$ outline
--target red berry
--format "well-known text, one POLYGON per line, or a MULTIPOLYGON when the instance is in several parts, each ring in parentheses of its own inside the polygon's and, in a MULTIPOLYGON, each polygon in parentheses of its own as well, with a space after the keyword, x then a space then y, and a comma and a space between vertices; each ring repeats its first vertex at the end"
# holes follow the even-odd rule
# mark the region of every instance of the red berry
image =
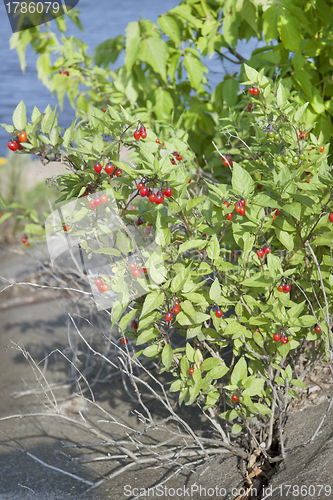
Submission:
POLYGON ((165 320, 168 322, 170 322, 172 318, 172 314, 173 313, 169 312, 165 315, 165 320))
POLYGON ((63 229, 66 233, 70 228, 70 226, 68 225, 64 225, 63 228, 63 229))
POLYGON ((321 332, 321 328, 317 325, 315 328, 316 333, 320 333, 321 332))
POLYGON ((122 173, 122 170, 121 169, 117 169, 115 175, 117 176, 115 177, 120 177, 122 173))
POLYGON ((252 95, 253 95, 253 90, 252 86, 249 90, 249 94, 252 95))
POLYGON ((273 336, 273 340, 276 342, 278 342, 281 338, 280 334, 279 333, 275 333, 273 336))
POLYGON ((239 211, 239 214, 242 216, 246 215, 245 214, 245 208, 243 207, 241 207, 239 211))
POLYGON ((138 324, 138 322, 134 320, 131 322, 131 327, 135 330, 137 330, 138 324))
POLYGON ((153 203, 156 201, 156 194, 153 193, 149 195, 149 200, 152 204, 153 203))
POLYGON ((244 207, 245 207, 246 203, 246 200, 242 199, 240 201, 241 206, 244 207))
POLYGON ((140 275, 141 271, 138 269, 136 269, 132 271, 132 273, 133 277, 138 278, 140 275))
POLYGON ((171 158, 170 160, 173 165, 176 163, 174 158, 171 158))
POLYGON ((111 176, 113 174, 114 170, 114 165, 111 163, 109 163, 105 165, 105 172, 109 175, 111 176))
POLYGON ((103 285, 103 280, 100 278, 96 278, 95 280, 95 284, 98 288, 99 287, 103 285))
POLYGON ((101 286, 98 287, 98 291, 101 293, 104 293, 104 289, 102 284, 101 286))
POLYGON ((238 400, 238 395, 237 394, 233 394, 231 398, 234 403, 236 403, 238 400))
POLYGON ((191 183, 191 179, 189 179, 188 183, 191 183))
POLYGON ((101 203, 101 202, 100 198, 95 198, 94 201, 95 206, 98 207, 101 203))
POLYGON ((101 197, 100 195, 100 200, 102 204, 105 204, 108 200, 108 199, 107 195, 102 195, 101 197))
POLYGON ((121 341, 123 345, 127 344, 128 343, 128 339, 126 338, 122 338, 121 341))
POLYGON ((69 72, 67 71, 65 71, 61 72, 67 76, 69 76, 69 72))
POLYGON ((286 336, 287 337, 283 337, 280 339, 283 344, 287 344, 289 341, 288 337, 286 336))
POLYGON ((283 289, 285 293, 289 293, 290 289, 291 291, 291 285, 289 284, 285 284, 287 285, 284 285, 283 289))
POLYGON ((320 149, 320 153, 323 153, 325 149, 325 147, 321 147, 320 149))
POLYGON ((257 249, 257 254, 260 259, 261 259, 263 258, 265 254, 264 250, 260 249, 258 251, 257 249))
POLYGON ((179 314, 180 310, 181 309, 177 306, 173 307, 173 310, 174 314, 177 314, 175 315, 179 314))
POLYGON ((94 169, 97 174, 99 174, 102 170, 102 165, 100 163, 96 163, 94 166, 94 169))
POLYGON ((259 91, 259 90, 256 86, 253 90, 253 95, 258 95, 259 91))
POLYGON ((279 215, 280 214, 280 210, 276 209, 275 212, 276 215, 279 215))
POLYGON ((130 265, 129 266, 132 271, 134 271, 136 268, 136 264, 134 263, 130 263, 130 265))
POLYGON ((190 368, 189 370, 189 374, 192 375, 193 375, 194 371, 194 368, 190 368))
POLYGON ((140 191, 141 198, 142 197, 143 197, 147 196, 148 192, 148 188, 147 187, 143 187, 140 191))
POLYGON ((179 307, 180 303, 177 299, 174 303, 174 306, 179 307))
POLYGON ((177 155, 176 158, 177 161, 181 161, 182 159, 182 155, 177 155))
POLYGON ((171 197, 172 195, 172 189, 170 188, 166 188, 164 191, 165 196, 167 197, 171 197))
POLYGON ((227 220, 232 220, 233 216, 233 213, 229 213, 228 215, 227 213, 227 220))
POLYGON ((251 111, 253 107, 253 106, 250 102, 247 106, 248 111, 251 111))
POLYGON ((217 318, 221 318, 223 314, 222 310, 219 309, 215 311, 216 316, 217 318))
POLYGON ((255 330, 255 332, 261 333, 259 328, 257 327, 255 330))
POLYGON ((160 143, 159 139, 156 139, 156 143, 160 144, 160 143))
POLYGON ((222 203, 224 204, 222 205, 224 205, 228 208, 229 207, 229 203, 226 201, 222 203))
POLYGON ((144 186, 145 185, 141 182, 139 182, 137 186, 137 189, 140 191, 144 186))
POLYGON ((25 246, 27 246, 27 247, 31 244, 27 241, 24 242, 25 246))
POLYGON ((157 193, 155 201, 156 204, 163 204, 164 202, 164 196, 163 194, 159 192, 160 193, 157 193))
POLYGON ((109 285, 108 284, 104 284, 102 287, 104 291, 108 291, 109 289, 109 285))
POLYGON ((27 140, 27 135, 25 131, 23 131, 19 134, 18 138, 20 143, 25 143, 27 140))
POLYGON ((284 291, 284 287, 281 283, 278 287, 278 289, 281 293, 282 292, 284 291))
POLYGON ((271 253, 271 248, 269 246, 265 246, 264 248, 263 246, 263 249, 266 255, 269 255, 267 254, 271 253))
POLYGON ((18 147, 18 144, 14 141, 9 141, 7 145, 9 149, 13 151, 17 151, 18 147))
POLYGON ((145 139, 147 137, 147 133, 145 127, 142 126, 140 129, 140 135, 142 139, 145 139))
POLYGON ((330 213, 329 216, 329 221, 332 222, 333 222, 333 213, 330 213))
POLYGON ((141 268, 142 271, 145 275, 147 272, 147 268, 141 268))
POLYGON ((235 210, 238 214, 239 213, 241 208, 242 208, 240 204, 238 203, 240 202, 236 202, 235 205, 235 210))
POLYGON ((94 200, 90 200, 92 201, 89 201, 90 208, 93 210, 96 209, 96 204, 95 206, 94 200))
POLYGON ((143 220, 142 219, 138 219, 137 224, 137 226, 139 226, 143 224, 143 220))
POLYGON ((139 140, 141 135, 139 130, 136 130, 133 135, 134 135, 135 140, 139 140))
POLYGON ((171 154, 174 156, 178 156, 178 151, 175 151, 171 154))
POLYGON ((150 227, 146 227, 145 229, 145 233, 146 235, 150 235, 151 232, 150 227))

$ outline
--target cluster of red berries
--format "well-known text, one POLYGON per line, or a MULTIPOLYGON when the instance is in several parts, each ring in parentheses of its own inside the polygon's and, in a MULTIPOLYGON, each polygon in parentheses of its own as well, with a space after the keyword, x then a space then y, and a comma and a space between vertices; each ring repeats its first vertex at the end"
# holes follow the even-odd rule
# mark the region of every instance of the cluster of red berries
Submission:
MULTIPOLYGON (((117 177, 120 177, 122 173, 122 170, 118 168, 114 168, 116 167, 111 163, 107 163, 104 168, 107 175, 112 176, 113 174, 117 177)), ((98 162, 94 165, 94 169, 97 174, 100 174, 102 170, 102 165, 98 162)))
POLYGON ((227 166, 231 166, 232 168, 233 164, 233 163, 231 155, 224 155, 223 161, 223 165, 226 167, 227 166))
POLYGON ((26 240, 28 240, 28 235, 24 234, 21 241, 22 241, 22 243, 26 244, 24 245, 28 247, 30 243, 26 240))
POLYGON ((133 277, 135 278, 139 278, 141 273, 146 274, 147 272, 147 268, 142 268, 144 267, 137 268, 136 264, 134 263, 130 263, 129 268, 131 269, 133 277))
POLYGON ((139 140, 140 138, 144 139, 148 136, 147 135, 146 129, 142 124, 139 130, 138 128, 134 133, 133 135, 134 135, 135 140, 139 140))
POLYGON ((289 339, 287 335, 283 335, 281 336, 279 332, 278 332, 273 335, 273 340, 276 342, 281 341, 281 343, 286 344, 289 342, 289 339))
POLYGON ((287 283, 283 285, 282 281, 281 283, 278 287, 278 289, 280 292, 289 293, 291 289, 291 285, 287 282, 287 283))
POLYGON ((271 249, 270 247, 265 245, 266 246, 264 246, 258 250, 257 251, 257 256, 260 258, 258 259, 263 259, 265 255, 269 255, 267 254, 271 253, 271 249))
POLYGON ((265 208, 265 216, 267 216, 271 214, 273 214, 273 218, 272 216, 273 222, 276 218, 276 216, 280 214, 280 210, 276 209, 272 211, 271 211, 267 208, 265 208))
MULTIPOLYGON (((240 214, 238 215, 244 216, 245 214, 245 207, 246 201, 243 199, 239 200, 238 199, 235 203, 235 211, 240 214)), ((233 212, 227 214, 227 220, 232 220, 233 216, 233 212)), ((229 208, 229 203, 228 201, 224 201, 223 204, 224 205, 228 208, 229 208)))
POLYGON ((165 144, 163 141, 163 144, 162 142, 161 144, 159 139, 156 139, 156 143, 160 144, 162 148, 163 146, 164 148, 165 144))
POLYGON ((162 191, 159 191, 155 194, 149 189, 141 182, 140 181, 137 187, 140 193, 141 197, 146 197, 146 195, 151 203, 159 204, 163 204, 164 202, 164 196, 168 197, 168 198, 172 196, 172 190, 170 187, 166 188, 161 192, 162 191))
POLYGON ((252 86, 249 90, 249 94, 251 95, 255 95, 255 96, 259 94, 259 88, 258 90, 257 86, 253 86, 252 84, 252 86))
POLYGON ((94 199, 89 201, 89 205, 92 210, 96 209, 99 205, 107 203, 108 199, 107 195, 101 195, 100 197, 94 198, 94 199))
POLYGON ((97 287, 99 292, 102 293, 107 292, 109 289, 109 285, 105 283, 103 279, 99 277, 95 279, 95 284, 97 287))
POLYGON ((306 130, 302 131, 300 129, 299 134, 299 140, 304 139, 306 139, 308 136, 308 132, 307 134, 306 130))
POLYGON ((179 305, 180 307, 180 303, 177 299, 174 303, 174 306, 170 309, 173 313, 177 315, 178 313, 179 315, 180 310, 179 305))
POLYGON ((21 143, 25 143, 27 140, 27 135, 25 131, 22 131, 15 140, 10 140, 7 145, 10 150, 15 152, 15 151, 23 149, 21 145, 21 143))
MULTIPOLYGON (((182 155, 177 152, 179 151, 175 151, 171 154, 176 158, 177 161, 181 161, 182 159, 182 155)), ((176 163, 175 159, 173 158, 170 159, 170 160, 173 165, 176 163)))

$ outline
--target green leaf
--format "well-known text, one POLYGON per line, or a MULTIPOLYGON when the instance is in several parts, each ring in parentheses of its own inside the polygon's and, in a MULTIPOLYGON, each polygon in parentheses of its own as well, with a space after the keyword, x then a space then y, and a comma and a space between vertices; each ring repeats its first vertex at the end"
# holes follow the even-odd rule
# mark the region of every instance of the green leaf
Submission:
POLYGON ((147 39, 142 40, 140 48, 140 54, 141 60, 146 62, 151 65, 154 71, 160 74, 163 80, 166 81, 166 66, 168 55, 168 49, 166 43, 159 39, 151 37, 147 39))
POLYGON ((12 213, 11 212, 7 212, 3 214, 0 218, 0 224, 1 224, 11 217, 12 213))
POLYGON ((179 46, 181 38, 179 27, 176 21, 173 16, 167 15, 161 15, 163 16, 159 16, 157 23, 166 35, 174 42, 176 46, 179 46))
POLYGON ((235 366, 231 375, 230 382, 233 385, 238 386, 239 381, 240 382, 247 377, 247 365, 246 361, 244 357, 241 357, 235 366))
POLYGON ((154 332, 154 329, 152 328, 148 329, 147 329, 137 337, 136 341, 136 345, 141 345, 156 337, 156 336, 158 332, 154 332))
POLYGON ((282 107, 285 103, 287 100, 286 90, 285 90, 284 86, 280 83, 278 87, 277 94, 277 105, 280 107, 282 107))
POLYGON ((202 364, 202 370, 204 371, 208 371, 222 364, 222 360, 219 359, 214 357, 209 357, 204 360, 202 364))
POLYGON ((249 396, 260 396, 263 389, 265 381, 261 378, 253 378, 247 385, 245 382, 244 386, 245 390, 244 388, 243 394, 245 394, 249 396))
POLYGON ((218 302, 221 296, 221 286, 217 277, 215 279, 210 289, 209 294, 210 299, 215 302, 218 302))
POLYGON ((308 102, 307 102, 298 109, 295 113, 294 118, 295 122, 299 122, 302 118, 309 104, 308 102))
POLYGON ((285 48, 293 52, 297 52, 299 49, 301 41, 300 30, 300 26, 298 21, 285 10, 283 15, 280 16, 278 23, 278 28, 280 35, 282 41, 285 48))
POLYGON ((259 78, 259 73, 253 68, 244 63, 244 67, 248 80, 254 83, 258 82, 259 78))
POLYGON ((228 107, 232 107, 236 104, 238 99, 238 95, 239 85, 236 79, 231 78, 227 78, 229 79, 224 80, 223 87, 223 97, 225 102, 228 107))
POLYGON ((237 423, 236 423, 232 426, 231 433, 235 435, 240 433, 241 432, 243 427, 241 427, 243 426, 237 423))
POLYGON ((217 236, 214 234, 211 238, 206 248, 208 257, 214 261, 219 258, 220 252, 220 247, 217 236))
POLYGON ((174 107, 173 99, 172 98, 169 92, 160 88, 159 88, 155 90, 155 112, 158 118, 161 119, 167 119, 169 118, 174 107))
POLYGON ((300 221, 301 213, 301 204, 297 202, 291 202, 293 203, 285 204, 283 207, 283 211, 287 212, 288 213, 294 217, 299 221, 300 221))
POLYGON ((129 248, 129 242, 124 233, 123 230, 118 230, 116 241, 118 249, 120 250, 122 254, 127 255, 130 249, 129 248))
POLYGON ((197 90, 199 87, 203 79, 203 73, 208 73, 208 69, 204 66, 200 59, 197 58, 190 54, 187 54, 184 58, 184 64, 192 87, 197 90))
POLYGON ((277 237, 284 247, 285 246, 289 251, 293 250, 294 246, 294 241, 292 235, 288 233, 277 228, 274 229, 277 237))
POLYGON ((14 112, 12 117, 15 128, 21 131, 25 129, 26 123, 26 107, 24 101, 22 100, 17 106, 14 112))
POLYGON ((254 406, 258 413, 262 415, 270 415, 271 411, 271 409, 264 405, 259 403, 253 403, 254 406))
POLYGON ((138 22, 131 22, 127 25, 126 32, 126 46, 125 65, 128 73, 130 72, 135 62, 137 61, 140 49, 141 36, 140 35, 140 27, 138 22))
POLYGON ((97 253, 107 255, 120 256, 121 254, 119 250, 114 248, 100 248, 94 251, 94 253, 97 253))
POLYGON ((119 328, 123 331, 136 315, 137 313, 137 311, 136 310, 132 310, 124 316, 123 317, 119 323, 119 328))
POLYGON ((301 380, 295 379, 291 379, 291 381, 290 381, 292 385, 300 388, 307 388, 307 385, 303 382, 301 380))
POLYGON ((189 250, 196 249, 201 249, 206 245, 206 241, 202 240, 190 240, 180 245, 179 249, 179 253, 183 253, 189 250))
POLYGON ((209 375, 212 379, 217 380, 222 378, 229 370, 229 368, 228 367, 224 365, 220 365, 220 366, 215 367, 209 371, 209 375))
POLYGON ((189 361, 192 363, 194 362, 194 354, 195 352, 192 346, 189 342, 188 343, 187 341, 185 351, 186 349, 186 355, 189 361))
POLYGON ((173 351, 171 346, 169 343, 165 345, 162 352, 162 362, 167 369, 168 369, 171 367, 173 356, 173 351))
POLYGON ((159 354, 160 347, 159 345, 153 344, 144 349, 142 353, 144 355, 147 357, 154 357, 159 354))
POLYGON ((242 197, 248 197, 249 193, 253 191, 254 187, 254 182, 250 174, 246 170, 236 163, 234 161, 233 166, 232 179, 232 183, 233 191, 237 194, 244 196, 242 197))
POLYGON ((164 301, 164 296, 163 292, 159 290, 155 290, 147 295, 144 303, 140 317, 141 318, 143 317, 152 311, 159 308, 162 304, 164 301))
POLYGON ((180 391, 183 384, 183 381, 180 379, 176 379, 178 380, 173 381, 169 389, 169 392, 176 392, 180 391))

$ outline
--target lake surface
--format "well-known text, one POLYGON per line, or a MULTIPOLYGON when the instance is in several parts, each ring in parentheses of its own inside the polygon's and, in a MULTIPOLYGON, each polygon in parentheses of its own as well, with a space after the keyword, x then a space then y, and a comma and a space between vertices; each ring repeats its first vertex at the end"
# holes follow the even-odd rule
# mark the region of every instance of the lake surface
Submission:
MULTIPOLYGON (((42 111, 49 103, 53 108, 57 101, 37 78, 36 65, 36 58, 31 48, 28 47, 26 56, 27 64, 25 73, 21 72, 18 56, 15 50, 9 50, 9 41, 12 34, 10 24, 5 12, 5 8, 1 1, 0 9, 0 123, 12 124, 12 114, 17 104, 23 99, 26 104, 28 119, 35 105, 42 111)), ((69 34, 82 38, 91 50, 105 40, 124 33, 128 23, 132 21, 138 21, 140 17, 157 22, 157 17, 179 4, 179 0, 140 0, 139 2, 132 0, 117 1, 113 0, 80 0, 77 6, 81 13, 80 18, 86 32, 81 32, 68 21, 69 34)), ((221 80, 226 72, 234 73, 240 67, 229 63, 223 65, 214 57, 205 61, 211 72, 211 83, 213 87, 221 80)), ((68 127, 75 115, 67 100, 64 100, 64 109, 60 112, 59 125, 63 127, 68 127)), ((7 144, 9 134, 0 126, 0 156, 6 156, 8 152, 7 144)), ((247 58, 255 47, 253 40, 246 44, 240 42, 238 50, 247 58)), ((121 59, 116 67, 123 63, 121 59)), ((52 20, 52 25, 57 24, 52 20)))

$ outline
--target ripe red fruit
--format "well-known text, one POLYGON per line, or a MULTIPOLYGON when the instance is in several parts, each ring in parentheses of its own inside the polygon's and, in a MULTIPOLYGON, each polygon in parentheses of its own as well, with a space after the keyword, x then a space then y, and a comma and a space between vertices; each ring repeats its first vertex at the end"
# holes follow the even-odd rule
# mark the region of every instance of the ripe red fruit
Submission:
POLYGON ((250 111, 252 110, 253 106, 250 102, 247 106, 247 110, 250 111))
POLYGON ((99 287, 103 285, 103 280, 100 278, 96 278, 95 280, 95 284, 98 288, 99 287))
POLYGON ((280 214, 280 210, 276 209, 275 212, 276 215, 279 215, 280 214))
POLYGON ((228 215, 227 213, 227 220, 232 220, 233 216, 233 213, 229 213, 228 215))
POLYGON ((173 310, 174 314, 177 314, 175 315, 179 314, 180 310, 181 309, 177 306, 173 307, 173 310))
POLYGON ((139 140, 141 135, 139 130, 136 130, 133 135, 134 135, 135 140, 139 140))
POLYGON ((137 330, 138 324, 138 322, 134 320, 131 322, 131 327, 135 330, 137 330))
POLYGON ((142 126, 140 129, 140 135, 142 139, 145 139, 147 137, 147 133, 145 127, 142 126))
POLYGON ((283 337, 280 339, 283 344, 287 344, 289 341, 288 337, 286 336, 287 337, 283 337))
POLYGON ((239 213, 241 208, 242 208, 240 204, 238 203, 240 202, 236 202, 235 205, 235 210, 238 214, 239 213))
POLYGON ((323 153, 325 149, 325 147, 321 147, 320 149, 320 153, 323 153))
POLYGON ((147 187, 143 187, 140 191, 141 198, 142 197, 143 197, 147 196, 148 192, 148 188, 147 187))
POLYGON ((138 278, 140 275, 141 271, 138 269, 136 269, 132 271, 132 273, 133 277, 138 278))
POLYGON ((129 266, 132 271, 134 271, 136 268, 136 264, 134 263, 130 263, 130 265, 129 266))
POLYGON ((64 71, 61 73, 67 76, 69 76, 69 72, 68 71, 64 71))
POLYGON ((241 206, 244 207, 245 207, 246 203, 246 200, 242 199, 240 201, 241 206))
POLYGON ((191 183, 191 179, 189 179, 188 184, 191 183))
POLYGON ((153 203, 156 201, 156 194, 153 193, 149 195, 149 200, 152 204, 153 203))
POLYGON ((281 293, 282 292, 284 291, 284 287, 281 283, 278 287, 278 289, 281 293))
POLYGON ((108 200, 108 199, 107 195, 102 195, 101 197, 100 195, 100 200, 102 204, 105 204, 108 200))
POLYGON ((265 254, 264 250, 260 249, 258 251, 257 249, 257 254, 260 259, 261 259, 263 258, 265 254))
POLYGON ((271 248, 268 246, 264 246, 263 249, 266 255, 269 255, 267 254, 271 253, 271 248))
POLYGON ((194 368, 190 368, 189 370, 189 374, 192 375, 193 375, 194 371, 194 368))
POLYGON ((283 289, 285 293, 289 293, 290 289, 291 291, 291 285, 289 284, 285 284, 287 285, 284 285, 283 289))
POLYGON ((19 134, 18 138, 20 143, 25 143, 27 140, 27 135, 25 131, 23 131, 19 134))
POLYGON ((216 316, 217 318, 221 318, 223 314, 222 310, 219 309, 215 311, 216 316))
POLYGON ((27 241, 24 242, 25 246, 27 246, 27 247, 31 244, 27 241))
POLYGON ((244 207, 240 207, 239 213, 242 217, 243 216, 245 215, 245 208, 244 207))
POLYGON ((104 291, 108 291, 109 289, 109 285, 105 284, 102 286, 102 287, 104 291))
POLYGON ((7 145, 9 149, 13 151, 17 151, 18 147, 18 144, 14 141, 9 141, 7 145))
POLYGON ((128 339, 126 338, 122 338, 121 341, 123 345, 127 344, 128 343, 128 339))
POLYGON ((98 291, 101 293, 104 293, 104 289, 102 284, 101 286, 98 287, 98 291))
POLYGON ((163 204, 164 202, 164 196, 163 194, 159 192, 160 193, 157 193, 155 201, 156 204, 163 204))
POLYGON ((238 395, 237 394, 233 394, 231 398, 234 403, 236 403, 238 400, 238 395))
POLYGON ((177 299, 174 303, 174 306, 179 307, 180 303, 177 299))
POLYGON ((89 205, 92 210, 96 209, 96 204, 95 206, 94 200, 90 200, 92 201, 89 201, 89 205))
POLYGON ((109 163, 105 165, 105 172, 109 175, 111 176, 113 174, 114 170, 114 165, 111 163, 109 163))
POLYGON ((117 169, 115 175, 117 176, 115 177, 120 177, 122 173, 122 170, 121 169, 117 169))
POLYGON ((174 158, 171 158, 170 160, 173 165, 176 163, 174 158))
POLYGON ((145 275, 147 272, 147 268, 141 268, 142 271, 145 275))
POLYGON ((63 225, 63 229, 66 233, 70 228, 70 226, 68 225, 63 225))
POLYGON ((330 213, 329 216, 329 221, 332 222, 333 222, 333 213, 330 213))
POLYGON ((224 205, 228 208, 229 207, 229 203, 226 201, 222 203, 224 204, 222 205, 224 205))
POLYGON ((97 174, 99 174, 102 170, 102 165, 100 163, 96 163, 94 166, 94 169, 97 174))
POLYGON ((316 333, 320 333, 321 332, 321 328, 317 325, 315 328, 316 333))
POLYGON ((156 139, 156 143, 160 144, 160 143, 159 139, 156 139))
POLYGON ((164 191, 164 195, 167 197, 171 197, 172 195, 172 189, 170 188, 166 188, 164 191))
POLYGON ((146 235, 150 235, 151 232, 150 227, 146 227, 145 229, 145 233, 146 235))
POLYGON ((177 161, 181 161, 182 159, 182 155, 177 155, 176 158, 177 161))
POLYGON ((278 342, 281 338, 280 334, 279 333, 275 333, 273 336, 273 340, 276 342, 278 342))
POLYGON ((259 90, 256 86, 253 90, 253 95, 258 95, 259 94, 259 90))
POLYGON ((137 224, 137 226, 139 226, 143 224, 143 220, 142 219, 138 219, 137 224))
POLYGON ((172 318, 172 314, 173 313, 169 312, 165 315, 165 320, 168 322, 170 322, 172 318))
POLYGON ((139 182, 137 186, 137 189, 140 191, 144 186, 145 185, 141 182, 139 182))
POLYGON ((253 95, 253 90, 252 86, 249 90, 249 94, 252 95, 253 95))
POLYGON ((95 198, 94 200, 94 204, 97 208, 101 203, 101 202, 100 198, 95 198))

